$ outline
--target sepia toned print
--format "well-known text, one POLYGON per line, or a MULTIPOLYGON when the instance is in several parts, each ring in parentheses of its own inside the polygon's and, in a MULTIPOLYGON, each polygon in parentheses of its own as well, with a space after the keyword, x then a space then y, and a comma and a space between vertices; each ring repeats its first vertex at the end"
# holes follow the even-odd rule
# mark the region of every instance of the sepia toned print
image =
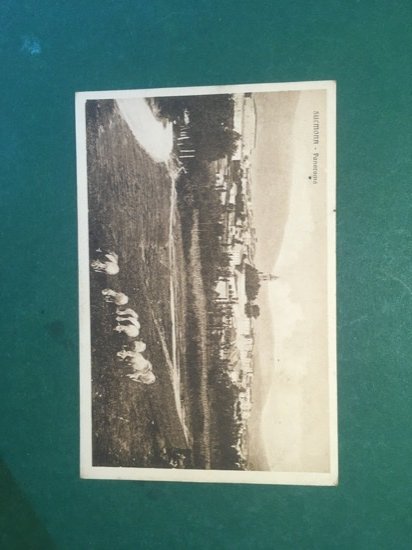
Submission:
POLYGON ((330 485, 337 483, 337 441, 335 271, 335 85, 331 82, 302 83, 78 93, 76 98, 79 234, 81 427, 81 476, 89 478, 330 485))

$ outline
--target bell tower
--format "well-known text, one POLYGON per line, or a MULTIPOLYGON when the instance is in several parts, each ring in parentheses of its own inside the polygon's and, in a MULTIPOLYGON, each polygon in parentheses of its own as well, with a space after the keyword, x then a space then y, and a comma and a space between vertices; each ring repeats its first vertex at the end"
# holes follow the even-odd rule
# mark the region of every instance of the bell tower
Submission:
POLYGON ((273 274, 267 273, 259 272, 259 277, 260 281, 264 281, 265 282, 270 281, 274 281, 278 279, 279 277, 273 274))

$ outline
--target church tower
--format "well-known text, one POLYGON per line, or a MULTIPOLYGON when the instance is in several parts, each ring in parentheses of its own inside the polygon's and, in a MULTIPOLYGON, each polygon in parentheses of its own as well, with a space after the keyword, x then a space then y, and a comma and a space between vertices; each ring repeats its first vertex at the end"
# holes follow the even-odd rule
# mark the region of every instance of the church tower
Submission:
POLYGON ((260 281, 264 281, 264 282, 277 280, 279 277, 273 274, 267 273, 259 272, 259 277, 260 281))

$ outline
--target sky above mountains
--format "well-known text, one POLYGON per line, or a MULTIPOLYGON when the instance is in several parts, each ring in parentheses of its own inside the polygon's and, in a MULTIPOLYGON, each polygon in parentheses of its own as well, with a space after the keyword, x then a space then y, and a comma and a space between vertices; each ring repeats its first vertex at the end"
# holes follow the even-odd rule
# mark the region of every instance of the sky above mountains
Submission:
POLYGON ((256 147, 252 156, 252 198, 257 239, 255 262, 258 269, 279 275, 277 281, 263 284, 259 297, 261 314, 256 323, 255 374, 253 389, 254 408, 249 424, 251 456, 250 461, 254 468, 282 471, 327 471, 329 462, 328 447, 328 394, 327 303, 325 294, 327 285, 326 241, 326 128, 324 124, 326 116, 326 91, 302 91, 293 92, 257 93, 253 95, 256 104, 257 122, 256 147), (317 185, 311 179, 313 167, 313 114, 316 110, 321 113, 321 141, 319 145, 319 177, 317 185))

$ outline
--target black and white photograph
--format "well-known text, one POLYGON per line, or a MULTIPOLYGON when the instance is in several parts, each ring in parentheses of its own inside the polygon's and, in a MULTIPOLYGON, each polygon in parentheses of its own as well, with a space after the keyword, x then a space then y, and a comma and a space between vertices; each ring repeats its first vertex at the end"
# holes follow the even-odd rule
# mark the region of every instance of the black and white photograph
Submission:
POLYGON ((335 167, 336 144, 335 83, 330 81, 76 93, 80 331, 80 471, 83 478, 319 485, 338 484, 336 368, 335 167))

